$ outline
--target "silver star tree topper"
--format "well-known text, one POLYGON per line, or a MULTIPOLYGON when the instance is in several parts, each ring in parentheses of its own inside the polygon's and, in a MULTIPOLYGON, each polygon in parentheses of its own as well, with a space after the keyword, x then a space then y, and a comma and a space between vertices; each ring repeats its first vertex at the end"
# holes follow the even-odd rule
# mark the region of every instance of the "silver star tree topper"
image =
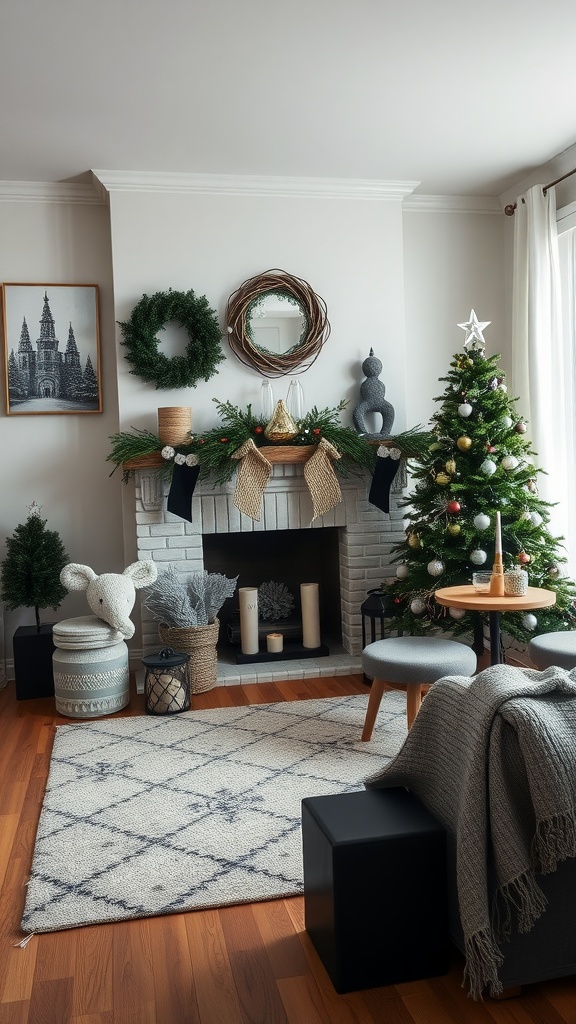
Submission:
POLYGON ((486 343, 483 334, 484 329, 491 324, 491 321, 485 322, 479 322, 474 310, 472 309, 470 313, 470 318, 468 322, 458 324, 457 326, 467 332, 464 344, 465 347, 470 346, 475 349, 485 346, 486 343))

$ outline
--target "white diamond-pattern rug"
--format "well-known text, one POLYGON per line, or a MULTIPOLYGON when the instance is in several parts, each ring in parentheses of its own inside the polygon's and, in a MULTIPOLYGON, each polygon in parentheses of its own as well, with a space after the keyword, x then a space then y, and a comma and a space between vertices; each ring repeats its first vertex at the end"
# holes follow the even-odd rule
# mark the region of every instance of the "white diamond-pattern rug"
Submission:
POLYGON ((406 736, 405 696, 388 692, 383 701, 371 742, 360 741, 368 697, 361 695, 187 712, 163 718, 148 716, 107 719, 57 727, 46 792, 39 823, 22 924, 24 932, 52 931, 89 924, 164 914, 295 895, 302 892, 301 802, 304 797, 361 790, 365 779, 396 754, 406 736))

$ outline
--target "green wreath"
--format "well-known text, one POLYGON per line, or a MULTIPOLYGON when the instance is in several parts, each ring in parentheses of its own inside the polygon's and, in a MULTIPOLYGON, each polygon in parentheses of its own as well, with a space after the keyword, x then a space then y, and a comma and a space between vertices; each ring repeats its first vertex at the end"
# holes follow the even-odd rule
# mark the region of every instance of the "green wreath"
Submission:
POLYGON ((205 296, 197 298, 192 290, 185 292, 169 290, 149 296, 145 294, 134 308, 128 321, 119 323, 123 337, 121 344, 128 349, 126 358, 133 368, 130 372, 147 382, 155 384, 156 389, 194 387, 199 380, 207 380, 217 372, 216 365, 225 359, 221 346, 221 332, 216 313, 211 309, 205 296), (175 321, 186 330, 190 340, 187 346, 185 355, 169 357, 158 351, 159 340, 156 335, 169 321, 175 321))

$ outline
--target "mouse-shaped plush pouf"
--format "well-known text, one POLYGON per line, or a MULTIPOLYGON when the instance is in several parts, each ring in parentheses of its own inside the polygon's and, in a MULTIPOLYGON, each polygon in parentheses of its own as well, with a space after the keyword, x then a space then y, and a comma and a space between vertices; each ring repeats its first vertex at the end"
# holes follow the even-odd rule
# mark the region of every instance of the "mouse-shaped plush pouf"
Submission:
POLYGON ((88 566, 71 562, 63 568, 59 579, 69 591, 85 590, 89 606, 94 614, 67 619, 55 624, 53 631, 54 644, 53 667, 56 708, 60 714, 74 718, 87 718, 98 717, 115 712, 126 706, 129 701, 129 671, 128 650, 125 640, 133 636, 135 629, 130 617, 136 598, 136 591, 154 582, 157 576, 156 564, 151 561, 138 561, 129 566, 120 574, 106 573, 99 576, 88 566))

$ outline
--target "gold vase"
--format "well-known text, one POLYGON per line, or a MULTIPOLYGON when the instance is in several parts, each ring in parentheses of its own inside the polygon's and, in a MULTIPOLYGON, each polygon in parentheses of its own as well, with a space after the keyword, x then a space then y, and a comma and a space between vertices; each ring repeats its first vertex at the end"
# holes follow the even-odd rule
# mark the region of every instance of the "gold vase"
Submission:
POLYGON ((274 412, 264 431, 265 436, 272 441, 289 441, 297 435, 298 429, 294 421, 290 415, 283 401, 279 400, 276 405, 274 412))

